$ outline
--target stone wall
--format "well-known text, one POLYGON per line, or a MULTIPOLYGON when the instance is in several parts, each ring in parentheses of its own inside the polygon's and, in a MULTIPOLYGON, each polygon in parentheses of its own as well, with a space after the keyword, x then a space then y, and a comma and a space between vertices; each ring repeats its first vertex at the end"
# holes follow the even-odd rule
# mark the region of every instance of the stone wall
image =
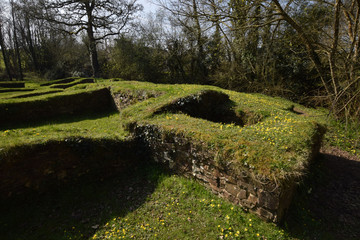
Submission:
POLYGON ((23 82, 15 82, 10 81, 6 82, 0 82, 0 88, 23 88, 25 87, 25 83, 23 82))
POLYGON ((293 194, 296 188, 295 179, 285 181, 278 183, 268 180, 259 181, 252 177, 250 172, 243 172, 240 174, 234 174, 228 169, 218 166, 215 161, 216 153, 199 143, 194 143, 178 134, 173 134, 162 131, 159 127, 152 125, 137 126, 133 126, 132 130, 137 138, 146 146, 152 159, 157 162, 160 163, 176 173, 200 180, 203 184, 212 190, 212 192, 258 215, 267 221, 280 222, 291 202, 293 194))
POLYGON ((5 154, 0 154, 0 199, 3 199, 33 191, 40 192, 46 191, 51 188, 65 184, 70 184, 78 179, 86 177, 93 179, 103 179, 126 172, 135 167, 145 160, 144 155, 139 149, 141 149, 135 141, 131 140, 125 141, 103 140, 95 140, 79 138, 74 138, 61 141, 50 141, 43 144, 27 145, 11 149, 5 154))
POLYGON ((12 124, 27 123, 37 121, 44 121, 56 119, 60 117, 78 116, 90 114, 97 114, 112 111, 115 109, 114 105, 115 105, 109 89, 105 88, 96 90, 77 93, 79 94, 60 95, 47 98, 48 99, 34 101, 0 104, 0 128, 4 125, 12 124))
POLYGON ((161 95, 163 93, 148 91, 143 90, 145 91, 129 92, 120 92, 112 93, 112 96, 117 109, 120 111, 125 108, 131 105, 147 100, 147 99, 157 97, 161 95))

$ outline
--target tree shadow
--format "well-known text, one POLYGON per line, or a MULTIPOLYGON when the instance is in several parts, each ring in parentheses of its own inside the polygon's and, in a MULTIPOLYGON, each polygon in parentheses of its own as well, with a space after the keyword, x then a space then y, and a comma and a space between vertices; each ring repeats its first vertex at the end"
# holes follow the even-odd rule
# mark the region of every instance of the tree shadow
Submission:
POLYGON ((321 153, 311 168, 311 172, 307 179, 300 186, 293 202, 293 205, 285 221, 286 226, 290 233, 297 237, 304 239, 360 239, 360 162, 350 159, 342 154, 331 152, 329 153, 321 153))
POLYGON ((110 220, 114 218, 122 217, 141 206, 146 200, 149 195, 153 192, 161 178, 163 171, 159 167, 151 165, 148 165, 135 168, 130 172, 115 177, 105 178, 93 178, 89 176, 68 184, 53 188, 46 192, 41 194, 35 193, 17 196, 7 200, 2 200, 0 207, 0 227, 1 237, 5 239, 71 239, 88 239, 93 236, 97 229, 105 224, 110 220))
POLYGON ((46 125, 54 125, 59 124, 74 123, 86 120, 95 120, 100 118, 109 117, 115 114, 118 114, 119 112, 115 110, 108 110, 110 111, 98 112, 100 113, 86 114, 81 114, 74 116, 60 116, 55 119, 47 120, 29 121, 25 121, 21 123, 13 123, 1 124, 0 128, 0 132, 1 131, 9 129, 30 128, 34 128, 39 127, 46 125))

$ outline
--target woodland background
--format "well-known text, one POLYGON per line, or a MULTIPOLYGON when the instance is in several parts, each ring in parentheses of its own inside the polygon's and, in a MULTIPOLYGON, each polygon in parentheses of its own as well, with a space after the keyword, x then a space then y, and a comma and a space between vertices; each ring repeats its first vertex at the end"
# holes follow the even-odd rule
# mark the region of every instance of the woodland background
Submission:
POLYGON ((160 7, 156 13, 146 16, 141 5, 135 0, 1 0, 0 5, 0 43, 1 49, 0 80, 24 80, 36 78, 57 79, 72 76, 90 76, 106 78, 114 77, 159 83, 208 84, 239 91, 264 93, 268 95, 284 97, 308 106, 328 108, 332 115, 347 122, 358 122, 360 114, 360 64, 359 60, 360 46, 360 0, 264 0, 153 0, 160 7))

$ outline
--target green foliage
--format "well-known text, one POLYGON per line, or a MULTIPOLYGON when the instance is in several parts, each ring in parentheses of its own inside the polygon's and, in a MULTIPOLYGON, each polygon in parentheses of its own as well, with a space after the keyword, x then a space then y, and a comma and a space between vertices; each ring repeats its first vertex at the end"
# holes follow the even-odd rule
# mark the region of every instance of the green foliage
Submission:
POLYGON ((103 67, 104 75, 107 77, 118 77, 131 80, 140 80, 154 82, 163 82, 165 77, 164 72, 164 64, 165 60, 163 55, 160 50, 155 49, 148 47, 142 42, 137 42, 132 39, 128 39, 124 37, 120 37, 122 38, 117 39, 115 45, 112 50, 108 60, 103 67))

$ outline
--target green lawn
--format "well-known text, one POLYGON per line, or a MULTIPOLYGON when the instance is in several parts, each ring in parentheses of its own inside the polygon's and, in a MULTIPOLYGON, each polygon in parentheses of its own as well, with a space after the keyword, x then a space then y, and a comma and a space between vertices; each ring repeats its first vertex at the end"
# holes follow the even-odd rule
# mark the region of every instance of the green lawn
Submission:
POLYGON ((15 200, 1 204, 0 229, 3 239, 50 239, 170 239, 217 239, 221 238, 234 239, 292 239, 286 232, 274 224, 264 222, 254 215, 244 212, 241 208, 215 196, 194 180, 190 180, 178 176, 165 174, 158 167, 148 166, 135 170, 132 174, 109 179, 94 179, 73 183, 69 186, 58 189, 53 189, 41 196, 24 196, 15 200))

